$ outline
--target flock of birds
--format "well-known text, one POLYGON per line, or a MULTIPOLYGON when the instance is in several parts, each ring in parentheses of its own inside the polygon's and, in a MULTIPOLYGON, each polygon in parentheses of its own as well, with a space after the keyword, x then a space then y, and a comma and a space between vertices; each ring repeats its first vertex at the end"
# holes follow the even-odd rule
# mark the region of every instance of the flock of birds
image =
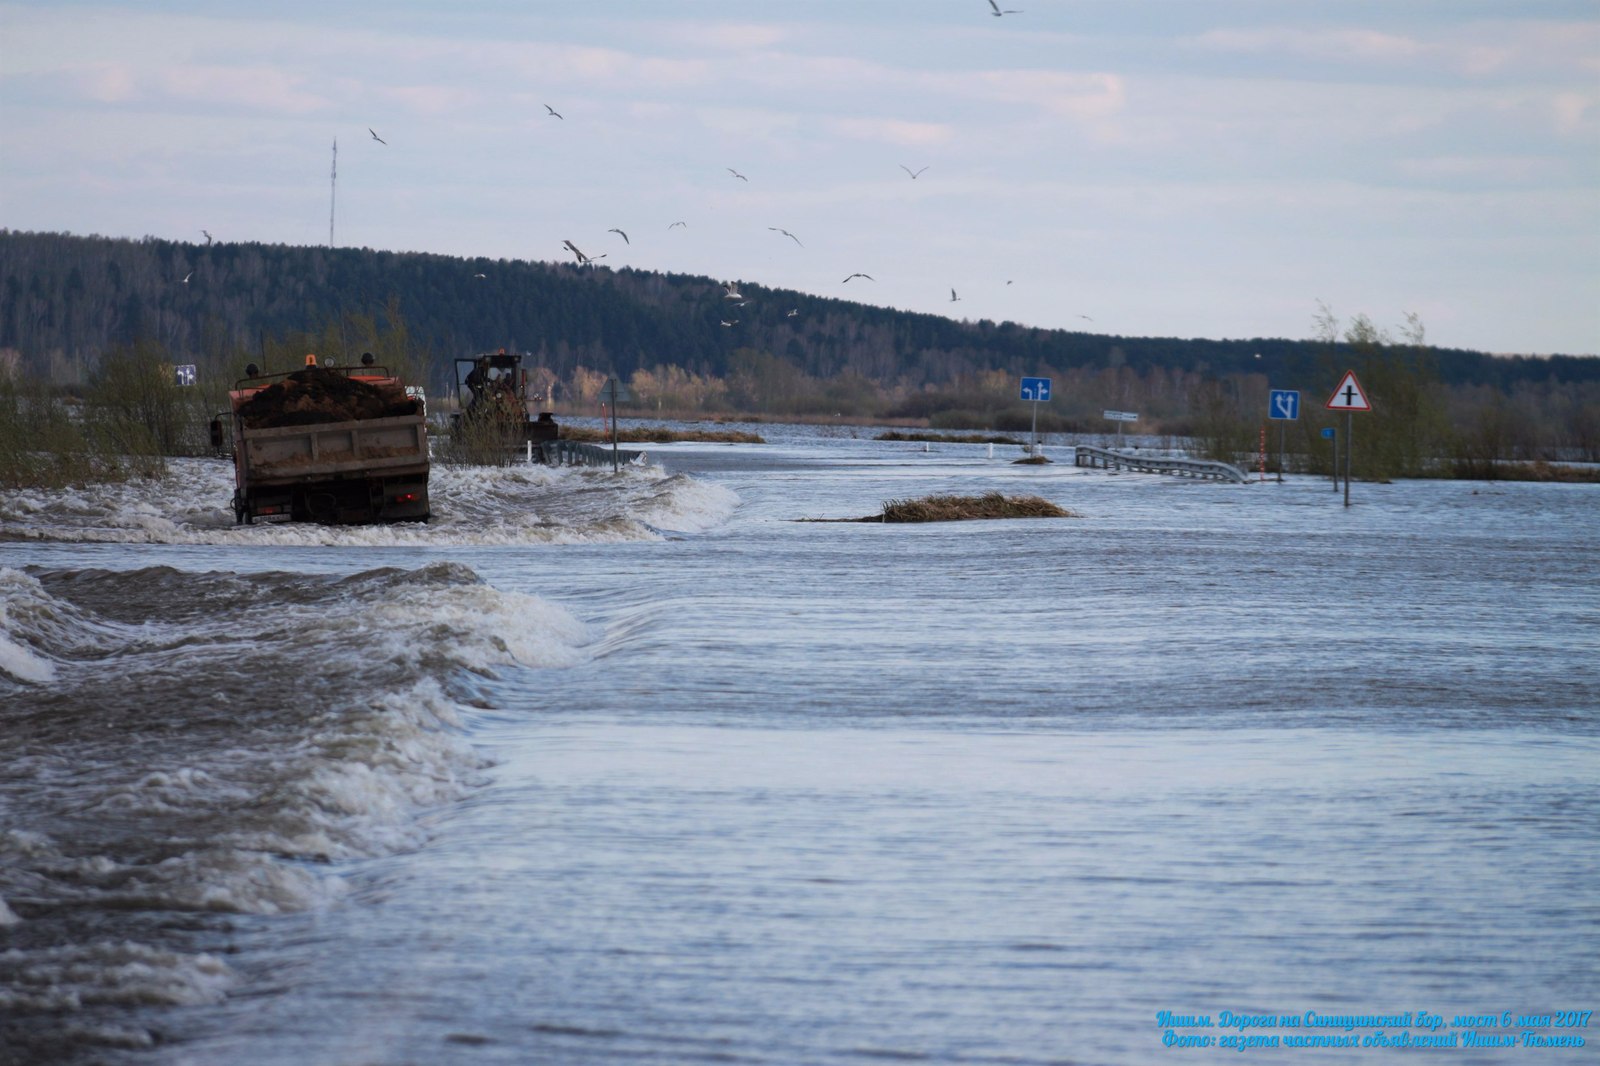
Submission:
MULTIPOLYGON (((606 257, 606 253, 586 254, 569 238, 561 243, 575 258, 578 266, 589 266, 606 257)), ((746 303, 735 283, 729 282, 725 284, 724 298, 739 301, 733 306, 742 307, 746 303)), ((1024 13, 1018 9, 1002 9, 996 0, 987 0, 993 16, 998 17, 1024 13)), ((793 240, 798 247, 806 247, 799 237, 783 227, 767 226, 768 230, 793 240)), ((900 167, 913 182, 930 168, 926 165, 915 169, 900 163, 900 167)), ((857 278, 874 281, 872 275, 859 271, 848 274, 840 284, 846 284, 857 278)), ((548 117, 564 121, 564 116, 549 104, 543 104, 548 117)), ((748 183, 750 178, 732 167, 726 167, 727 172, 735 179, 748 183)), ((620 227, 611 227, 607 232, 618 234, 626 244, 632 244, 628 234, 620 227)), ((388 142, 369 126, 368 132, 374 142, 387 146, 388 142)), ((668 229, 687 228, 687 223, 681 220, 670 223, 668 229)), ((950 291, 949 302, 959 302, 961 298, 953 286, 950 291)), ((724 328, 738 324, 738 319, 719 319, 724 328)), ((201 230, 209 247, 214 238, 207 230, 201 230)), ((798 317, 798 309, 790 309, 785 317, 798 317)), ((472 275, 476 279, 487 279, 487 274, 479 272, 472 275)), ((182 280, 186 285, 195 272, 191 270, 182 280)), ((1086 314, 1077 316, 1093 322, 1086 314)))

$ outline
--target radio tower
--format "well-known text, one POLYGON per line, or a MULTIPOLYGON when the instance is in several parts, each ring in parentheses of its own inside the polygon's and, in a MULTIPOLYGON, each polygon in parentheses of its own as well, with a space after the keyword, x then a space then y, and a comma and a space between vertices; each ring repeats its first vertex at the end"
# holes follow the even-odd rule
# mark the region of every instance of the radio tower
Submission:
POLYGON ((330 175, 330 220, 329 239, 330 249, 334 247, 334 217, 336 202, 337 154, 337 138, 333 140, 332 155, 332 165, 330 175))

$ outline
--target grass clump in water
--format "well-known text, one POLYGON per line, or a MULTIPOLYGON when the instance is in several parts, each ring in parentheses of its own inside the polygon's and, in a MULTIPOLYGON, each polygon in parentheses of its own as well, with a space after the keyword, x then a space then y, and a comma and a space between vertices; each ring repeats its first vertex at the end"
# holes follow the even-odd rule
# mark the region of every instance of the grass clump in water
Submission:
POLYGON ((1070 518, 1080 516, 1045 499, 1035 496, 1007 496, 997 491, 980 496, 932 495, 915 499, 901 499, 887 501, 881 514, 852 519, 804 519, 800 521, 878 522, 913 523, 982 519, 1055 517, 1070 518))

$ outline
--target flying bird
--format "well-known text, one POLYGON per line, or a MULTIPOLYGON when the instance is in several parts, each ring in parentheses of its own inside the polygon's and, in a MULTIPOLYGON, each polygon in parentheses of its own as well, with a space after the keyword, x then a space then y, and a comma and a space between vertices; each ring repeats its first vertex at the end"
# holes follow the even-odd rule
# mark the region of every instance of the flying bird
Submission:
POLYGON ((1083 314, 1079 314, 1078 317, 1084 319, 1088 321, 1095 321, 1091 317, 1083 314))
POLYGON ((485 273, 475 273, 472 277, 479 279, 488 277, 485 273))
POLYGON ((734 320, 730 321, 726 320, 719 320, 722 326, 726 327, 730 327, 737 324, 738 320, 734 320))
POLYGON ((202 229, 201 232, 205 236, 208 246, 213 242, 213 238, 209 231, 202 229))
POLYGON ((625 232, 618 228, 612 228, 607 231, 610 232, 616 232, 624 238, 625 243, 632 244, 625 232))
POLYGON ((951 291, 950 302, 956 302, 960 299, 955 289, 953 287, 951 291))
POLYGON ((858 272, 857 273, 853 273, 845 278, 842 283, 846 283, 853 278, 860 277, 865 278, 868 280, 876 280, 867 274, 858 272))
POLYGON ((743 300, 742 294, 738 292, 736 282, 729 282, 725 284, 725 298, 743 300))
POLYGON ((182 279, 182 283, 187 284, 193 275, 194 271, 192 270, 182 279))
POLYGON ((564 240, 563 243, 577 258, 580 265, 588 264, 599 258, 605 258, 605 253, 592 257, 586 255, 569 240, 564 240))
POLYGON ((748 182, 746 177, 737 171, 730 167, 731 168, 726 168, 729 172, 731 174, 740 180, 748 182))
POLYGON ((988 0, 992 9, 992 13, 996 18, 1006 14, 1023 13, 1021 10, 1013 9, 1007 9, 1003 10, 999 8, 995 0, 988 0))
POLYGON ((374 140, 386 145, 388 143, 380 137, 369 126, 369 132, 374 140))
POLYGON ((795 317, 799 315, 798 309, 792 309, 786 313, 786 317, 795 317))
POLYGON ((669 229, 679 227, 686 227, 686 223, 682 221, 678 221, 669 225, 669 229))
POLYGON ((914 171, 902 164, 901 169, 905 170, 908 174, 914 180, 929 167, 925 166, 914 171))
POLYGON ((795 241, 799 245, 803 248, 803 243, 794 235, 788 231, 782 228, 768 226, 768 230, 779 232, 795 241))
POLYGON ((549 105, 545 104, 546 109, 549 115, 564 120, 564 116, 557 112, 549 105))

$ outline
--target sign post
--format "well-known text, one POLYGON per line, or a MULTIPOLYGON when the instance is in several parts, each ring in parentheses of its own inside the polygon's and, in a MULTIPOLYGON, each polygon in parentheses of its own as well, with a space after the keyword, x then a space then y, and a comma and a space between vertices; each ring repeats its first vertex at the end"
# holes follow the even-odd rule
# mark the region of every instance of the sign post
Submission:
POLYGON ((1344 493, 1344 504, 1347 508, 1350 504, 1351 456, 1353 412, 1370 412, 1372 408, 1353 371, 1347 371, 1326 404, 1327 409, 1346 413, 1344 493))
POLYGON ((1298 420, 1299 398, 1299 391, 1275 389, 1270 391, 1269 404, 1269 419, 1279 421, 1279 461, 1277 481, 1281 484, 1283 480, 1283 470, 1285 463, 1285 445, 1284 441, 1285 421, 1298 420))
POLYGON ((1339 488, 1338 459, 1338 447, 1336 437, 1336 429, 1332 427, 1325 427, 1320 432, 1321 438, 1329 440, 1331 449, 1331 461, 1332 483, 1336 493, 1339 488))
POLYGON ((1111 410, 1103 410, 1103 418, 1117 422, 1117 446, 1120 447, 1122 436, 1122 423, 1127 422, 1136 422, 1139 417, 1137 413, 1111 410))
POLYGON ((632 400, 625 386, 621 386, 616 378, 612 376, 606 384, 610 399, 612 457, 613 461, 613 473, 618 472, 618 449, 617 404, 619 399, 632 400))
POLYGON ((1038 456, 1037 415, 1039 402, 1048 402, 1051 397, 1051 379, 1044 377, 1022 377, 1019 398, 1032 402, 1033 406, 1030 456, 1038 456))

